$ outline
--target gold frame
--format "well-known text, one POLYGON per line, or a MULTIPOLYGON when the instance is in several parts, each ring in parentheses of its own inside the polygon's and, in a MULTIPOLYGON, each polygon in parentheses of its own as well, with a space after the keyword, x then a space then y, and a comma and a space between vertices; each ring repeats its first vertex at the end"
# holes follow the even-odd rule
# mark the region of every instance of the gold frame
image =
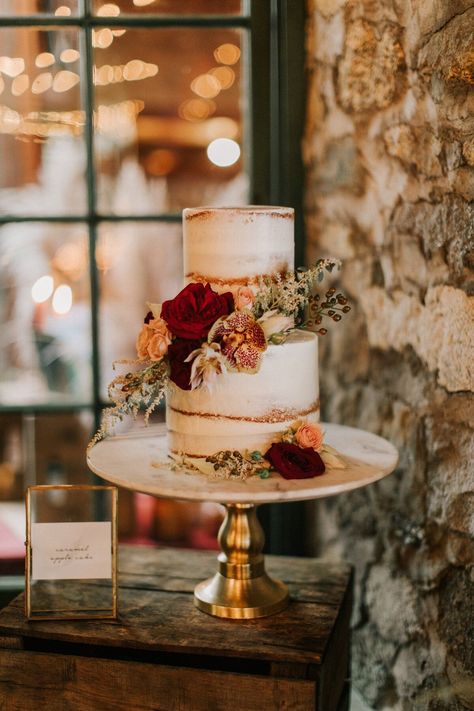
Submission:
MULTIPOLYGON (((117 520, 118 488, 114 486, 100 485, 36 485, 28 487, 25 499, 26 514, 25 569, 25 615, 28 620, 56 620, 97 619, 117 619, 118 611, 117 556, 117 520), (112 606, 109 614, 87 616, 82 614, 60 615, 55 615, 54 612, 69 612, 68 608, 53 610, 31 610, 31 576, 32 558, 31 535, 31 492, 39 490, 79 490, 92 492, 102 490, 110 491, 112 496, 112 606), (49 615, 42 614, 35 616, 39 613, 53 613, 49 615)), ((97 608, 83 608, 85 613, 97 608)))

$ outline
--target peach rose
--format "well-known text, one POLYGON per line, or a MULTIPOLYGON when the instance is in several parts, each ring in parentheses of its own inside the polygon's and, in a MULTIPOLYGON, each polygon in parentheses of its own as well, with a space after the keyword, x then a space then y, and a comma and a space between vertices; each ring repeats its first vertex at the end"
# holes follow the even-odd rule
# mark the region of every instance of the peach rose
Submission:
POLYGON ((148 326, 162 335, 168 338, 171 343, 171 335, 166 323, 163 318, 155 318, 148 321, 148 326))
POLYGON ((148 345, 151 337, 152 331, 148 324, 143 324, 142 328, 137 338, 136 343, 137 354, 139 359, 144 360, 148 358, 148 345))
POLYGON ((143 325, 136 342, 137 353, 139 359, 156 361, 161 359, 167 353, 168 347, 171 342, 171 335, 164 320, 160 318, 156 319, 152 319, 143 325))
POLYGON ((147 347, 148 356, 151 361, 158 361, 162 359, 166 354, 171 340, 161 333, 153 331, 147 347))
POLYGON ((303 448, 311 448, 318 452, 323 444, 323 432, 320 426, 316 424, 305 421, 298 429, 295 434, 295 440, 298 445, 303 448))
POLYGON ((254 293, 250 287, 246 286, 240 286, 234 294, 234 302, 236 310, 241 310, 246 308, 250 309, 252 307, 255 297, 254 293))

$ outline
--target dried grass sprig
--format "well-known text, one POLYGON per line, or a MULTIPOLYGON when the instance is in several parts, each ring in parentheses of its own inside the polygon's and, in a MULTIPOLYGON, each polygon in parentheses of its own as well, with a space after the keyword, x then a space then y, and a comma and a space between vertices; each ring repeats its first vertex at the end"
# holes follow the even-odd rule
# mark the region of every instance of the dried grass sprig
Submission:
POLYGON ((116 363, 139 364, 143 367, 139 370, 116 376, 108 386, 108 395, 114 406, 105 409, 102 414, 101 426, 87 446, 90 448, 109 434, 110 430, 116 422, 122 421, 124 417, 130 415, 135 419, 142 407, 145 408, 144 422, 148 422, 150 416, 164 398, 167 381, 169 376, 167 363, 163 360, 157 362, 129 361, 116 361, 116 363))
POLYGON ((260 318, 264 313, 274 309, 288 316, 294 316, 295 320, 298 325, 302 323, 302 314, 309 303, 311 294, 315 285, 323 280, 326 272, 331 273, 335 268, 340 269, 341 262, 335 258, 319 259, 314 266, 307 268, 300 268, 295 272, 291 272, 283 276, 279 274, 271 277, 261 277, 258 284, 258 288, 252 310, 256 318, 260 318))

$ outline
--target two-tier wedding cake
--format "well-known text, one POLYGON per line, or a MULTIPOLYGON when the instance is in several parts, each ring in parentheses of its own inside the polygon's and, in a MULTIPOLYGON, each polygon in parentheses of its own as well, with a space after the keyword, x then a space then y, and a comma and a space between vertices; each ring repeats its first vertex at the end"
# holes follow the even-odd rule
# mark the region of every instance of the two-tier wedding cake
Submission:
MULTIPOLYGON (((296 420, 303 419, 315 422, 319 421, 318 352, 318 336, 312 332, 295 329, 279 344, 269 343, 262 356, 258 373, 229 372, 215 380, 211 388, 201 387, 191 390, 183 390, 172 382, 168 388, 166 415, 170 451, 196 457, 207 456, 222 450, 257 450, 263 452, 296 420)), ((275 274, 284 275, 294 271, 294 212, 292 208, 251 206, 230 208, 197 208, 184 210, 183 221, 185 284, 194 283, 208 284, 218 293, 232 292, 235 304, 239 305, 239 296, 246 295, 250 307, 262 277, 274 278, 275 274)), ((228 335, 237 344, 243 337, 237 328, 228 335)))

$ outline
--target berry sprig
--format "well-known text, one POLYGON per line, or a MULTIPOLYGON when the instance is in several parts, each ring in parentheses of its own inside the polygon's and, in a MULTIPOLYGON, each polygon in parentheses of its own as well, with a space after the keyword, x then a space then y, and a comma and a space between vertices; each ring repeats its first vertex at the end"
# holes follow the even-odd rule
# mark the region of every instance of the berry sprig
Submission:
MULTIPOLYGON (((347 314, 351 309, 346 296, 341 293, 336 293, 336 288, 332 287, 325 293, 324 301, 319 294, 312 294, 309 298, 309 310, 310 318, 305 324, 307 328, 313 328, 320 325, 325 317, 329 317, 335 322, 339 322, 342 318, 343 314, 347 314)), ((321 335, 326 335, 327 329, 323 327, 316 331, 321 335)))

